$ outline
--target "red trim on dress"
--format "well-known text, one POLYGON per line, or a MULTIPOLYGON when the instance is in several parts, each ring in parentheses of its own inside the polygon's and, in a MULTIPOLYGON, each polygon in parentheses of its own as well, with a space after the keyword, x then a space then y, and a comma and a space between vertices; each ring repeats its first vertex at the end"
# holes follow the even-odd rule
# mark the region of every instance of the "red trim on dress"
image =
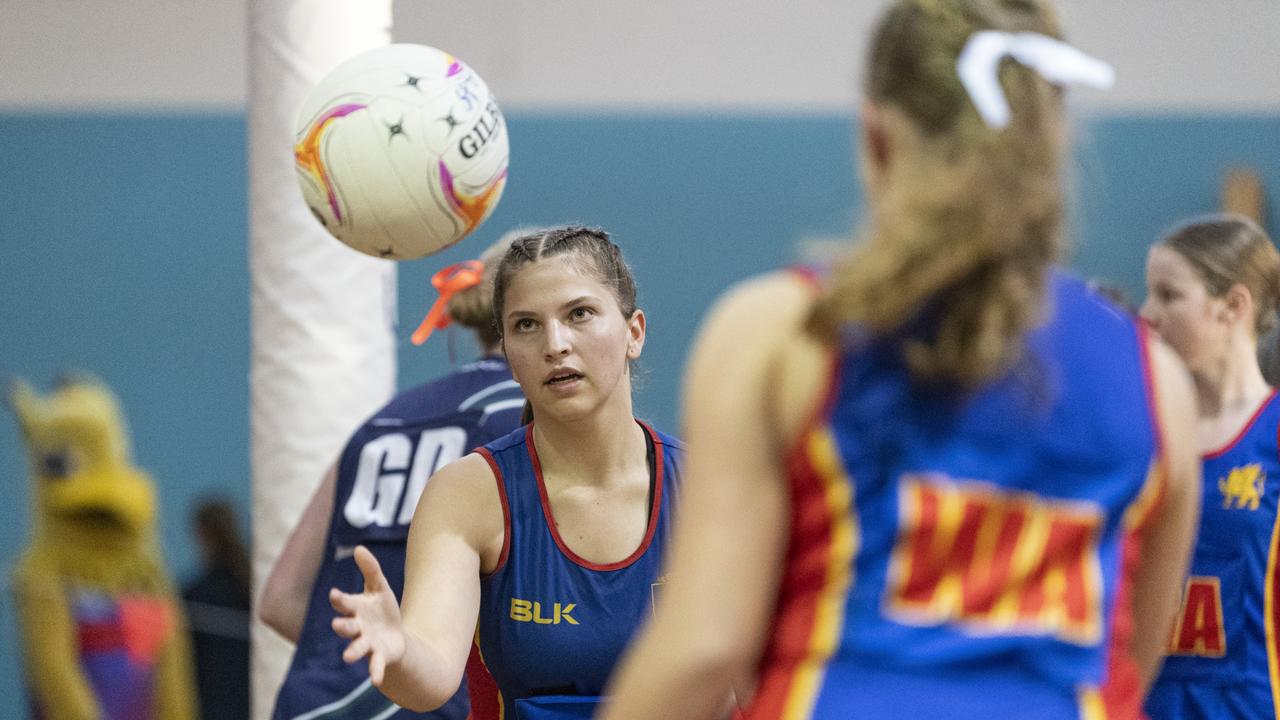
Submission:
POLYGON ((655 450, 655 476, 652 502, 647 530, 642 542, 628 557, 613 563, 595 563, 581 557, 571 550, 563 540, 558 530, 549 500, 538 455, 533 438, 533 422, 526 427, 526 443, 534 471, 545 522, 555 543, 563 555, 579 566, 596 571, 610 571, 622 569, 631 565, 647 552, 656 533, 661 505, 664 478, 663 443, 652 429, 637 419, 636 422, 653 442, 655 450))
POLYGON ((504 476, 491 452, 487 448, 481 447, 475 451, 485 459, 493 473, 496 481, 502 509, 504 529, 502 546, 498 560, 493 570, 488 573, 482 573, 481 578, 485 579, 495 574, 505 566, 509 553, 512 530, 509 503, 505 487, 504 476))
POLYGON ((826 395, 811 410, 799 433, 789 440, 789 445, 785 447, 783 456, 788 464, 802 456, 807 456, 805 443, 811 434, 824 423, 834 410, 837 401, 839 382, 843 364, 841 356, 834 351, 828 350, 828 385, 826 395))
MULTIPOLYGON (((1275 647, 1270 651, 1280 656, 1280 572, 1273 571, 1271 592, 1272 604, 1272 620, 1273 635, 1272 639, 1275 647)), ((1273 529, 1273 540, 1268 552, 1267 567, 1271 569, 1276 561, 1276 556, 1280 551, 1280 537, 1273 529)), ((1276 690, 1273 686, 1272 690, 1273 702, 1273 711, 1280 714, 1280 707, 1275 707, 1276 703, 1275 698, 1276 690)), ((1271 672, 1270 662, 1269 661, 1268 674, 1269 684, 1274 683, 1275 679, 1271 672)), ((1277 426, 1277 443, 1280 447, 1280 426, 1277 426)), ((1265 618, 1264 620, 1264 642, 1265 640, 1265 618)), ((1276 509, 1279 514, 1280 509, 1276 509)), ((1279 517, 1276 522, 1280 522, 1279 517)))
MULTIPOLYGON (((1150 329, 1144 321, 1137 324, 1141 368, 1156 448, 1156 484, 1156 498, 1148 503, 1144 514, 1123 530, 1120 552, 1119 582, 1109 620, 1110 632, 1108 639, 1105 679, 1098 691, 1108 720, 1129 718, 1144 719, 1140 689, 1140 672, 1132 652, 1134 628, 1131 599, 1135 572, 1142 559, 1142 535, 1164 500, 1167 489, 1167 464, 1165 460, 1165 436, 1159 413, 1154 374, 1150 362, 1150 329)), ((1147 489, 1145 480, 1134 502, 1140 502, 1147 489)))
POLYGON ((804 443, 828 418, 836 403, 841 363, 838 354, 831 352, 827 397, 815 407, 802 431, 793 440, 785 456, 790 508, 790 526, 788 543, 774 616, 770 625, 773 629, 761 661, 759 687, 744 715, 751 720, 771 720, 781 718, 792 695, 797 673, 809 659, 810 647, 817 620, 817 608, 824 586, 829 557, 832 551, 835 521, 828 512, 822 481, 804 443))
POLYGON ((1239 442, 1252 428, 1252 427, 1277 393, 1277 389, 1272 389, 1271 393, 1263 400, 1257 409, 1250 418, 1243 426, 1236 436, 1224 446, 1211 452, 1202 455, 1202 460, 1211 460, 1216 459, 1233 449, 1239 442))
MULTIPOLYGON (((782 716, 793 691, 798 672, 807 658, 809 641, 816 626, 816 612, 825 562, 831 551, 833 528, 829 518, 822 518, 822 526, 807 528, 802 549, 794 523, 781 579, 780 593, 771 625, 773 629, 761 663, 759 685, 745 716, 752 720, 773 720, 782 716)), ((808 459, 801 457, 788 464, 788 475, 792 505, 791 514, 793 520, 802 515, 821 518, 820 480, 808 459)))
POLYGON ((647 548, 655 534, 659 519, 665 472, 665 445, 655 430, 643 421, 635 420, 648 435, 654 445, 655 465, 655 479, 653 487, 653 500, 648 523, 648 530, 642 546, 647 548))
POLYGON ((470 703, 470 712, 466 720, 499 720, 503 714, 500 690, 482 658, 477 637, 473 642, 465 667, 465 677, 470 703))
POLYGON ((1131 603, 1133 577, 1142 555, 1142 543, 1139 529, 1126 532, 1121 544, 1121 555, 1120 580, 1110 618, 1110 634, 1107 651, 1106 679, 1099 691, 1107 720, 1145 720, 1142 705, 1143 699, 1140 689, 1139 669, 1132 653, 1131 644, 1134 631, 1134 622, 1131 603))

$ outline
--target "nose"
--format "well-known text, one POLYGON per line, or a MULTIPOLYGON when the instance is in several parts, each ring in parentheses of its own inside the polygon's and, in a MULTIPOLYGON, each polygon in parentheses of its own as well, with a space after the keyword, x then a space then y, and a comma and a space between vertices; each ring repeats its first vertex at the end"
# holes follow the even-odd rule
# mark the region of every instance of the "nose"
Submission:
POLYGON ((544 335, 544 355, 548 360, 568 355, 571 349, 568 329, 561 323, 556 320, 546 323, 544 335))
POLYGON ((1154 329, 1158 330, 1157 315, 1154 305, 1149 296, 1144 301, 1139 310, 1139 316, 1149 324, 1154 329))

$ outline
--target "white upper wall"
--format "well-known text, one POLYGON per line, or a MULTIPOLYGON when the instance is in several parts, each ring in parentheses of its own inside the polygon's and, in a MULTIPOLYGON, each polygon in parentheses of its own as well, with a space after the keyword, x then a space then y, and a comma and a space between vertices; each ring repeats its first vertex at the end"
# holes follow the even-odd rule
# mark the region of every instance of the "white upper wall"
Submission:
MULTIPOLYGON (((775 0, 543 0, 469 0, 462 2, 404 0, 396 3, 396 40, 434 44, 450 50, 478 69, 508 109, 573 109, 665 112, 682 110, 843 111, 853 107, 863 47, 881 2, 834 0, 780 3, 775 0)), ((247 95, 247 0, 0 0, 0 109, 242 109, 247 95)), ((1059 0, 1066 27, 1075 45, 1116 65, 1120 82, 1112 93, 1081 93, 1082 101, 1092 107, 1138 110, 1280 112, 1280 3, 1275 0, 1059 0)))

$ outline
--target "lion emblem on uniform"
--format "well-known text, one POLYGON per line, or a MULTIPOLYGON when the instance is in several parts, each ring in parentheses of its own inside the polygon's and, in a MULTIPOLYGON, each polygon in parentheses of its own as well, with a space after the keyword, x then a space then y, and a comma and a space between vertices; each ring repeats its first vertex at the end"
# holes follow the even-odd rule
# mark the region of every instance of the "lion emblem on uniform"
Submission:
POLYGON ((1233 508, 1254 510, 1258 508, 1264 488, 1265 475, 1259 464, 1252 464, 1241 467, 1233 468, 1225 479, 1218 479, 1218 487, 1223 496, 1223 507, 1227 509, 1233 508))

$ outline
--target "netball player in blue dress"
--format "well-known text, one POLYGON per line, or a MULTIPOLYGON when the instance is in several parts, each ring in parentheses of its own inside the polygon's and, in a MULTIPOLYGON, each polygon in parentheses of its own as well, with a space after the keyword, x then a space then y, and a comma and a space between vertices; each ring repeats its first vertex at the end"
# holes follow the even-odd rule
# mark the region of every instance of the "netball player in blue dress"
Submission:
POLYGON ((1280 556, 1280 446, 1280 402, 1258 367, 1258 339, 1274 328, 1280 281, 1280 255, 1261 227, 1242 217, 1221 215, 1199 218, 1174 230, 1150 250, 1147 266, 1148 295, 1141 314, 1183 358, 1191 373, 1200 403, 1196 441, 1203 458, 1203 510, 1189 576, 1181 593, 1181 607, 1168 643, 1168 656, 1146 706, 1153 720, 1180 718, 1275 718, 1280 711, 1280 650, 1277 561, 1280 556))
POLYGON ((351 641, 343 656, 350 662, 368 656, 372 683, 403 707, 436 708, 456 692, 473 639, 496 687, 471 686, 472 715, 477 719, 588 717, 617 658, 650 609, 660 579, 659 564, 680 471, 682 451, 677 441, 633 419, 629 363, 639 357, 646 337, 646 317, 636 306, 634 281, 617 248, 602 231, 567 226, 517 239, 498 267, 494 303, 506 357, 533 411, 531 424, 440 470, 427 485, 409 535, 404 598, 398 607, 372 555, 358 548, 355 557, 366 577, 362 594, 333 591, 334 630, 351 641))
POLYGON ((866 238, 828 274, 783 273, 753 281, 730 292, 709 317, 691 361, 685 393, 690 469, 662 605, 621 669, 605 719, 710 718, 721 712, 730 678, 750 720, 785 718, 1055 718, 1140 717, 1142 695, 1161 658, 1196 522, 1198 468, 1191 445, 1193 407, 1188 378, 1176 357, 1126 314, 1056 269, 1063 200, 1058 177, 1066 130, 1059 83, 1098 80, 1104 67, 1061 42, 1051 11, 1038 1, 900 0, 889 9, 874 35, 862 120, 861 155, 870 213, 866 238))
POLYGON ((329 628, 333 613, 327 595, 333 586, 358 592, 363 580, 352 555, 357 544, 368 548, 385 569, 389 589, 398 596, 402 588, 406 537, 416 503, 430 474, 445 464, 519 426, 523 398, 498 347, 498 333, 493 326, 491 300, 496 264, 515 235, 509 235, 486 251, 478 265, 466 264, 447 269, 440 285, 458 287, 463 279, 476 284, 441 300, 451 320, 473 331, 483 356, 444 377, 401 392, 352 434, 335 465, 326 474, 267 580, 258 611, 266 623, 297 646, 274 709, 274 720, 342 718, 348 720, 431 718, 435 720, 463 720, 469 711, 465 692, 459 692, 435 712, 423 715, 398 709, 370 684, 366 667, 342 662, 343 641, 329 628))

